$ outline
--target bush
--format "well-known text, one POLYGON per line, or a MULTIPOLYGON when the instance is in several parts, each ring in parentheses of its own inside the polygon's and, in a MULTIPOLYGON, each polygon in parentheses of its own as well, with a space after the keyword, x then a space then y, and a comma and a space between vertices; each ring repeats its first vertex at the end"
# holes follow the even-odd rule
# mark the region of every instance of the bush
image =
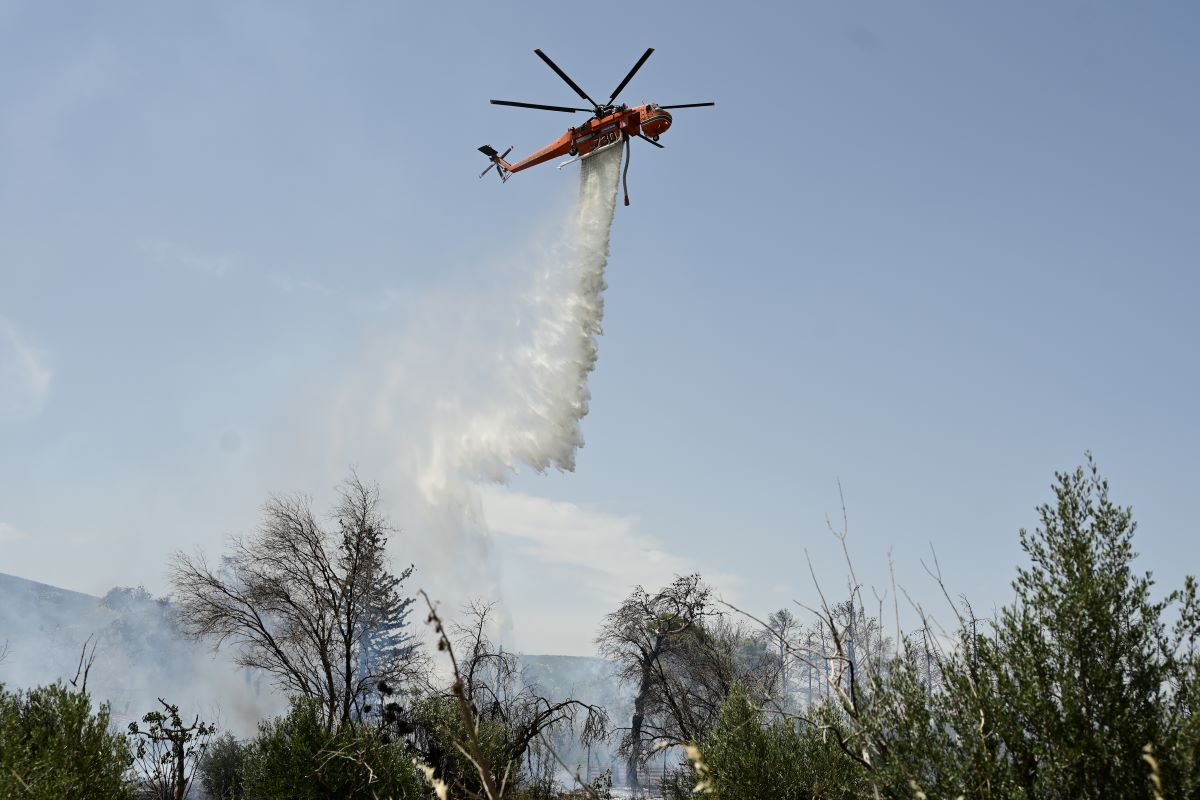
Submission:
MULTIPOLYGON (((483 793, 484 789, 476 768, 456 744, 467 742, 467 734, 457 700, 452 696, 431 696, 418 701, 413 708, 413 720, 419 733, 418 740, 423 759, 436 771, 438 777, 449 785, 455 793, 483 793)), ((485 767, 498 780, 508 772, 508 782, 511 787, 520 781, 521 764, 508 764, 509 747, 504 726, 497 721, 482 718, 479 722, 479 742, 485 761, 485 767)))
POLYGON ((132 795, 129 774, 131 754, 125 737, 110 729, 107 703, 93 713, 89 695, 57 683, 21 692, 8 692, 0 684, 0 797, 27 798, 31 800, 124 800, 132 795))
POLYGON ((423 797, 424 791, 409 756, 401 744, 387 740, 381 731, 369 727, 345 726, 335 730, 327 730, 320 705, 312 700, 294 700, 288 715, 261 724, 245 763, 244 797, 248 800, 398 800, 423 797))
MULTIPOLYGON (((814 798, 860 798, 869 794, 861 772, 818 730, 810 725, 781 719, 765 725, 762 713, 754 707, 745 688, 736 683, 722 706, 713 730, 698 746, 712 783, 712 792, 723 800, 759 800, 770 797, 774 800, 810 800, 814 798)), ((677 774, 668 790, 677 799, 690 797, 698 779, 690 764, 677 774)))
POLYGON ((229 733, 225 733, 214 740, 209 746, 199 764, 201 783, 211 800, 241 800, 246 795, 244 786, 246 765, 249 748, 229 733))

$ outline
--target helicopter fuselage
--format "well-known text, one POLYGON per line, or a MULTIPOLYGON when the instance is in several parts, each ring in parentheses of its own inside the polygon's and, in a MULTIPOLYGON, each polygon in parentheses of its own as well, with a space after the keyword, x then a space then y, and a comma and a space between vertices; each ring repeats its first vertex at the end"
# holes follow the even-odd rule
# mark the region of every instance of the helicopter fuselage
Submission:
POLYGON ((506 167, 509 172, 517 172, 566 155, 575 156, 585 156, 597 149, 620 142, 623 135, 634 136, 641 134, 655 140, 671 126, 672 115, 655 103, 630 108, 619 107, 606 114, 602 114, 590 119, 581 126, 572 128, 542 149, 506 167))

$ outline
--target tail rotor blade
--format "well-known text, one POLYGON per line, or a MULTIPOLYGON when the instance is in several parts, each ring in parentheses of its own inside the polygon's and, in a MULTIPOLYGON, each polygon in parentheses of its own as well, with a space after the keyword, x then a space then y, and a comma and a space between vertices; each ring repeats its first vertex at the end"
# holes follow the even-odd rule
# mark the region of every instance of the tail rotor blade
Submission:
POLYGON ((498 165, 492 162, 483 172, 481 172, 479 177, 481 178, 483 177, 494 168, 498 165))
POLYGON ((607 103, 611 105, 620 93, 630 81, 654 51, 654 48, 648 48, 638 61, 613 92, 607 103))

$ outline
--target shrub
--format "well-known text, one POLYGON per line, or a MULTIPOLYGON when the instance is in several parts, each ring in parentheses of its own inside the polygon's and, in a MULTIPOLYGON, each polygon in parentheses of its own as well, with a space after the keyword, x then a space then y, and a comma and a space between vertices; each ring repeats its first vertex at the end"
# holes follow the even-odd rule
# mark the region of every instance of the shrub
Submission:
POLYGON ((33 800, 124 800, 132 795, 128 769, 132 761, 126 737, 110 729, 108 704, 93 712, 89 695, 57 683, 21 692, 8 692, 0 684, 0 797, 29 798, 33 800))
MULTIPOLYGON (((480 793, 484 791, 477 769, 456 744, 467 742, 467 734, 457 700, 454 696, 430 696, 418 701, 413 708, 413 720, 418 732, 419 749, 423 758, 456 793, 471 792, 480 793)), ((520 764, 509 765, 506 733, 503 725, 494 720, 480 719, 478 731, 480 745, 485 761, 485 767, 498 782, 507 772, 509 785, 515 785, 520 777, 520 764)))
MULTIPOLYGON (((713 730, 698 746, 712 784, 711 791, 723 800, 758 800, 768 797, 779 800, 810 800, 814 798, 857 798, 866 796, 867 788, 860 770, 846 759, 820 731, 807 723, 781 719, 765 724, 763 714, 752 704, 745 688, 736 683, 722 706, 713 730)), ((674 798, 690 797, 698 780, 690 763, 677 774, 668 789, 674 798)))
POLYGON ((249 748, 229 733, 225 733, 215 739, 209 746, 198 767, 203 787, 212 800, 240 800, 246 795, 244 786, 246 765, 249 748))
POLYGON ((309 700, 294 700, 288 715, 261 724, 245 764, 244 798, 252 800, 400 800, 424 796, 410 757, 401 744, 387 740, 381 731, 371 727, 347 726, 332 730, 326 727, 320 704, 309 700))

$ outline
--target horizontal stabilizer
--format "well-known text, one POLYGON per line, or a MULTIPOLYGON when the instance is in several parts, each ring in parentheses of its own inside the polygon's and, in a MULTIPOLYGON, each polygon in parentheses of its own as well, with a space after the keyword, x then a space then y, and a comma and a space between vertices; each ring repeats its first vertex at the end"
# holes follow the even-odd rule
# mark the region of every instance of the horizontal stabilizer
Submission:
POLYGON ((497 151, 489 145, 485 145, 478 148, 480 152, 489 157, 493 157, 499 155, 497 151))

